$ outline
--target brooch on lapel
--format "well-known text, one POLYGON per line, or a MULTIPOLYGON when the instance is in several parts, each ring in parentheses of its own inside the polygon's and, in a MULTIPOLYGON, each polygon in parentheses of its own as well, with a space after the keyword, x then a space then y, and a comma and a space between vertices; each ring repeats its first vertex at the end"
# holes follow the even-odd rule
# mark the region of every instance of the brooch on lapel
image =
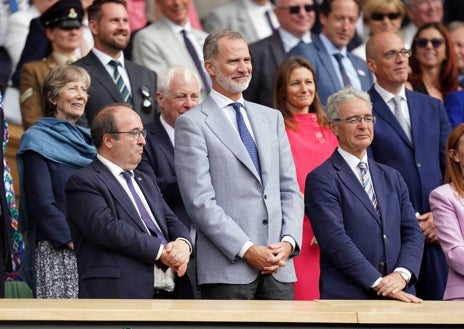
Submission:
POLYGON ((142 95, 143 100, 142 105, 142 110, 147 114, 151 112, 152 108, 152 97, 151 92, 148 86, 147 85, 143 85, 140 89, 140 91, 142 95))

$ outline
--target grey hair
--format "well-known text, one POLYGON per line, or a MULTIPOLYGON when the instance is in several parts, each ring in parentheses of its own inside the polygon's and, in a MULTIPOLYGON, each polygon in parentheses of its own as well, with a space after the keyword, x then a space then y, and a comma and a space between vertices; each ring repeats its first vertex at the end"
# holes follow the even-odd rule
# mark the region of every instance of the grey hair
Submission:
POLYGON ((448 31, 450 32, 460 28, 464 27, 464 22, 460 21, 451 21, 447 26, 448 31))
POLYGON ((209 34, 204 43, 203 47, 203 51, 204 61, 214 59, 219 52, 219 48, 218 43, 221 38, 236 39, 241 39, 245 40, 243 36, 238 32, 227 29, 221 29, 213 32, 209 34))
POLYGON ((176 74, 182 74, 184 81, 190 81, 193 77, 197 82, 201 89, 201 83, 200 79, 196 73, 188 67, 182 66, 172 66, 163 70, 158 76, 158 81, 157 85, 158 89, 157 91, 164 94, 169 90, 172 82, 176 74))
POLYGON ((62 66, 57 66, 51 69, 45 78, 43 83, 42 92, 43 99, 46 115, 51 116, 57 112, 56 106, 51 102, 57 100, 63 87, 70 82, 82 82, 87 89, 89 88, 91 81, 90 76, 86 70, 80 67, 71 65, 66 65, 62 66))
POLYGON ((372 112, 372 103, 369 95, 367 92, 358 90, 351 87, 347 87, 331 95, 328 99, 326 107, 327 114, 330 120, 335 120, 333 119, 339 118, 339 109, 340 105, 353 100, 358 99, 365 100, 372 112))

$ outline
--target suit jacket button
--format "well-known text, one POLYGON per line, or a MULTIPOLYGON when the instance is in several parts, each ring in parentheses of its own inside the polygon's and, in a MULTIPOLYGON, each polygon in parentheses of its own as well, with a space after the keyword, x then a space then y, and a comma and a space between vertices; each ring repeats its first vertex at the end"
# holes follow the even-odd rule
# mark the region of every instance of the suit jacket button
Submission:
POLYGON ((265 225, 269 224, 268 223, 268 220, 266 219, 265 219, 261 222, 265 225))

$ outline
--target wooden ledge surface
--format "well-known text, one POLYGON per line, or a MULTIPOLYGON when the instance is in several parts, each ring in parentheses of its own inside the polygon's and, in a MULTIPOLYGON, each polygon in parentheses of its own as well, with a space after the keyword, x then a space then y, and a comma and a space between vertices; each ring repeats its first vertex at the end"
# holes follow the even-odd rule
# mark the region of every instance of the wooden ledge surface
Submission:
POLYGON ((207 323, 222 322, 238 323, 242 322, 253 323, 274 323, 379 324, 464 324, 464 302, 457 302, 426 301, 421 304, 408 304, 395 301, 324 300, 310 301, 251 301, 229 300, 117 300, 89 299, 71 300, 19 299, 2 299, 0 303, 0 321, 45 321, 49 322, 60 321, 71 321, 116 322, 121 321, 144 322, 203 322, 207 323))
POLYGON ((464 301, 425 301, 420 304, 411 304, 390 300, 381 300, 377 301, 367 300, 320 300, 317 302, 332 306, 336 309, 356 312, 358 317, 358 323, 363 324, 397 324, 401 323, 408 324, 464 324, 464 301))
POLYGON ((4 321, 120 321, 216 322, 307 323, 357 323, 356 311, 338 310, 332 306, 312 301, 251 301, 229 300, 119 300, 87 299, 73 300, 5 299, 0 302, 0 319, 4 321))

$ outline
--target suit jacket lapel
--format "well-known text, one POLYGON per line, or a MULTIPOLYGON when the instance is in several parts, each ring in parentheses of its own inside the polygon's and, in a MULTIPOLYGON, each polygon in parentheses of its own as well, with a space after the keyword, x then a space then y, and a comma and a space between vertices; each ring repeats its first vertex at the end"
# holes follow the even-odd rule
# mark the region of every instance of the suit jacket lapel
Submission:
POLYGON ((427 131, 427 127, 430 123, 427 123, 425 118, 421 115, 421 111, 419 109, 424 105, 417 101, 417 98, 415 97, 413 92, 406 89, 406 94, 409 112, 411 129, 411 134, 413 141, 420 141, 419 132, 423 132, 427 131))
POLYGON ((137 171, 134 171, 134 177, 137 183, 142 191, 154 217, 159 227, 167 239, 169 236, 168 231, 167 224, 164 217, 164 214, 160 212, 160 209, 163 209, 163 205, 156 202, 153 193, 153 187, 152 183, 143 178, 137 171))
POLYGON ((375 194, 380 212, 380 219, 384 224, 383 218, 385 218, 385 210, 389 205, 387 204, 386 195, 385 184, 384 173, 373 159, 369 159, 369 169, 371 177, 374 187, 375 194))
POLYGON ((320 39, 317 39, 313 41, 314 47, 315 47, 320 50, 317 52, 317 56, 320 56, 319 60, 323 63, 323 66, 327 72, 327 76, 324 77, 324 79, 330 79, 333 86, 338 86, 337 90, 339 90, 343 89, 343 87, 337 77, 337 72, 336 72, 330 57, 331 56, 327 51, 322 42, 320 39))
MULTIPOLYGON (((393 128, 393 129, 401 138, 408 146, 413 147, 410 141, 403 130, 395 116, 390 109, 381 96, 380 96, 373 86, 370 90, 371 98, 373 105, 374 114, 378 116, 393 128)), ((408 106, 410 109, 409 101, 408 97, 408 106)))
POLYGON ((146 228, 142 223, 141 219, 138 215, 138 212, 127 193, 111 172, 110 172, 106 166, 97 159, 94 159, 93 165, 98 176, 101 180, 104 185, 106 185, 109 191, 113 196, 116 203, 120 204, 121 208, 125 210, 127 214, 131 219, 137 227, 146 232, 147 232, 146 228))
POLYGON ((162 125, 159 116, 157 115, 154 120, 154 125, 156 129, 153 132, 156 138, 156 143, 157 145, 163 153, 165 157, 173 171, 175 170, 174 163, 174 148, 168 135, 166 131, 162 125))
MULTIPOLYGON (((92 51, 90 51, 86 58, 85 62, 82 63, 85 64, 87 70, 92 73, 92 80, 97 81, 101 86, 107 90, 110 95, 111 95, 115 102, 123 102, 121 94, 120 94, 112 77, 108 73, 104 66, 92 51)), ((94 97, 98 97, 96 94, 94 97)), ((93 81, 90 83, 94 83, 93 81)))
MULTIPOLYGON (((347 189, 351 191, 354 196, 362 203, 376 221, 380 226, 380 220, 374 207, 366 192, 360 182, 355 176, 353 172, 346 162, 336 149, 332 155, 332 159, 335 170, 337 171, 341 181, 345 185, 347 189)), ((376 185, 374 183, 374 190, 376 185)))
MULTIPOLYGON (((213 100, 208 96, 200 106, 202 107, 202 112, 206 114, 207 116, 205 120, 206 123, 222 143, 256 176, 258 180, 261 180, 247 151, 238 133, 228 121, 223 112, 213 100)), ((259 153, 260 157, 261 153, 259 153)))

